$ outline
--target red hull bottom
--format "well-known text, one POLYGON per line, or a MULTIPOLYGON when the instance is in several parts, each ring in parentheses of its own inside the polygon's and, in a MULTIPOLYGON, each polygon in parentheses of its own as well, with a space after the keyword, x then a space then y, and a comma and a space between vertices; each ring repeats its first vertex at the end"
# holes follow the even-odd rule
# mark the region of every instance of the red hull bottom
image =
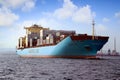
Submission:
POLYGON ((27 58, 65 58, 78 59, 98 59, 98 57, 94 56, 22 56, 20 57, 27 58))

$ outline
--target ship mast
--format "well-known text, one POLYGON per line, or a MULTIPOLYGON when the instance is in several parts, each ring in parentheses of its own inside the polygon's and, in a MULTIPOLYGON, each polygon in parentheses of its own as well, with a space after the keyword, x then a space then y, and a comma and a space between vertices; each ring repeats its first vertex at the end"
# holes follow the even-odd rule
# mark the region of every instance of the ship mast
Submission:
POLYGON ((93 19, 92 24, 92 39, 93 41, 95 37, 93 36, 95 35, 94 32, 94 27, 95 23, 93 19))

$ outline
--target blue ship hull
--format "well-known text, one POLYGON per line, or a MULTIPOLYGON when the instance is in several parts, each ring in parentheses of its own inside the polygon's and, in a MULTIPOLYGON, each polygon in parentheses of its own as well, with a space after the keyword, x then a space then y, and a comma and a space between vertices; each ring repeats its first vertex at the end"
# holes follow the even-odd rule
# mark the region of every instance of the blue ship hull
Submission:
POLYGON ((45 46, 39 47, 29 48, 19 49, 17 50, 17 54, 21 56, 22 57, 58 57, 73 58, 78 58, 87 57, 91 57, 96 56, 97 51, 99 51, 108 40, 109 39, 104 40, 100 39, 101 40, 90 40, 92 39, 88 40, 90 39, 86 40, 72 40, 70 36, 67 37, 56 45, 52 46, 45 46))

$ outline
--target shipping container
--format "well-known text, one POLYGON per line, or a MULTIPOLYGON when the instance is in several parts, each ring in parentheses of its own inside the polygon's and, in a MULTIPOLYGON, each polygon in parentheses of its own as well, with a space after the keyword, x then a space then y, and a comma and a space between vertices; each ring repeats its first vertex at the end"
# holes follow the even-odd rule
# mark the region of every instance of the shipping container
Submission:
POLYGON ((32 47, 32 39, 30 39, 30 47, 32 47))
POLYGON ((20 48, 22 48, 22 38, 20 38, 20 48))
POLYGON ((49 36, 47 36, 46 39, 46 44, 49 44, 49 36))
POLYGON ((37 39, 37 46, 40 45, 40 39, 37 39))

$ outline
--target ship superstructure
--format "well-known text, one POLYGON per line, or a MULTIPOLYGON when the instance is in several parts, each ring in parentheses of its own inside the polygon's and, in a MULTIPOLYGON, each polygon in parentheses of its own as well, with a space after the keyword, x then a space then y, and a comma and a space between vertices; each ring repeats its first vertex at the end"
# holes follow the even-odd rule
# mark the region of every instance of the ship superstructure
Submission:
POLYGON ((55 45, 68 36, 73 35, 75 35, 75 31, 71 31, 59 30, 51 30, 48 28, 44 28, 38 25, 35 24, 30 27, 24 27, 25 30, 26 28, 26 35, 24 37, 20 37, 18 43, 18 49, 23 48, 28 48, 32 47, 45 46, 55 45))

